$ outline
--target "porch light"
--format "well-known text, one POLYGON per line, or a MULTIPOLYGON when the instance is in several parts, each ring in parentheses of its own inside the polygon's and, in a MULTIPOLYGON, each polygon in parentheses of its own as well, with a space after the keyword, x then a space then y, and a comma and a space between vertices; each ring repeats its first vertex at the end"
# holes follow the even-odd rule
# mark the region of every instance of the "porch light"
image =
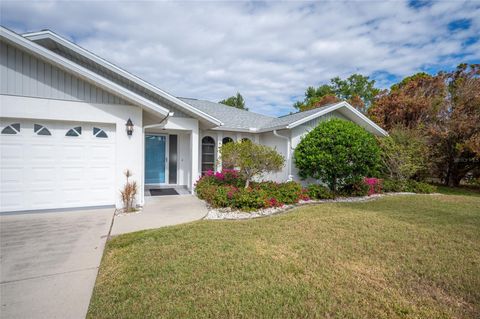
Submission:
POLYGON ((130 137, 133 133, 134 126, 130 118, 129 118, 126 124, 126 129, 128 137, 129 135, 130 137))

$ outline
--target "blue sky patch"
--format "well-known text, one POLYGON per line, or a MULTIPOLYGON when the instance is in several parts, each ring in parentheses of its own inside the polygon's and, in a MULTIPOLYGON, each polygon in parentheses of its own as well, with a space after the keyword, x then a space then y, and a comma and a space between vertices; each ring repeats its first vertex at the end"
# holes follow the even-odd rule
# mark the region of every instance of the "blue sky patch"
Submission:
POLYGON ((408 2, 408 6, 415 9, 420 9, 424 7, 428 7, 432 5, 432 1, 430 0, 409 0, 408 2))
POLYGON ((467 19, 459 19, 453 21, 448 24, 448 30, 450 31, 465 30, 470 28, 471 24, 471 20, 467 19))

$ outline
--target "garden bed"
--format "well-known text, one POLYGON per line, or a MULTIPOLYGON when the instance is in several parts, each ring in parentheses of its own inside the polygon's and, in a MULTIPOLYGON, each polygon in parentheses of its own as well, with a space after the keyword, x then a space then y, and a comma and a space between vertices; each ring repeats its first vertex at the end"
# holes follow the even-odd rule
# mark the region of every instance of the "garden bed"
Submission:
POLYGON ((224 170, 220 172, 208 172, 196 182, 196 192, 198 197, 206 202, 210 210, 205 219, 248 219, 277 214, 298 206, 309 204, 340 202, 359 202, 375 199, 389 193, 399 194, 434 193, 436 188, 427 184, 414 181, 401 182, 395 181, 387 181, 385 189, 383 187, 383 179, 369 178, 358 179, 353 183, 343 185, 335 192, 320 184, 311 184, 304 188, 300 183, 291 181, 282 183, 268 181, 252 182, 246 185, 244 179, 236 170, 224 170))
MULTIPOLYGON (((245 211, 229 208, 215 208, 208 205, 208 212, 204 219, 207 220, 238 220, 258 218, 283 213, 299 206, 312 205, 327 203, 337 203, 360 202, 372 201, 387 196, 412 195, 426 195, 409 192, 399 192, 397 193, 392 193, 376 194, 368 196, 354 197, 345 197, 333 199, 317 200, 300 201, 296 204, 286 205, 279 207, 273 207, 262 209, 255 211, 245 211)), ((433 193, 429 195, 442 195, 438 193, 433 193)))

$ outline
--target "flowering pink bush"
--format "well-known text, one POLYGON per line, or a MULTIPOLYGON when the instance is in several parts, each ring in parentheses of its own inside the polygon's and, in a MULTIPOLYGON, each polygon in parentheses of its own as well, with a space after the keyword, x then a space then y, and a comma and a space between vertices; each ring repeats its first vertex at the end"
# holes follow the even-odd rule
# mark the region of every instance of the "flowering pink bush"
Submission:
POLYGON ((374 194, 377 194, 382 192, 382 180, 377 178, 371 178, 365 177, 364 179, 364 183, 369 186, 368 192, 368 196, 370 196, 374 194))
POLYGON ((197 181, 196 186, 197 196, 206 201, 214 207, 228 207, 241 209, 247 211, 270 207, 280 207, 287 204, 294 204, 301 200, 309 200, 309 196, 299 183, 293 182, 280 183, 272 182, 252 182, 249 187, 245 188, 245 181, 236 170, 223 170, 220 172, 209 171, 197 181))

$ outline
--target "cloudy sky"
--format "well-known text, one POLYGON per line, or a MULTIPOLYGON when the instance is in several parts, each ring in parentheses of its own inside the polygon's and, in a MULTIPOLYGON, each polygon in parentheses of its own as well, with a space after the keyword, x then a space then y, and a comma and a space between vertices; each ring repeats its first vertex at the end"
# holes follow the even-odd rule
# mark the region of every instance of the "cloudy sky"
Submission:
POLYGON ((11 1, 1 0, 1 24, 19 33, 44 29, 49 29, 72 40, 83 47, 175 95, 216 101, 240 91, 251 110, 270 115, 282 115, 293 111, 292 102, 302 98, 306 87, 327 83, 334 76, 346 77, 353 73, 360 73, 375 78, 379 87, 387 87, 405 76, 421 71, 435 73, 439 70, 450 70, 461 62, 480 63, 480 1, 463 2, 459 1, 378 1, 264 2, 239 1, 217 2, 194 1, 184 2, 135 1, 11 1))

